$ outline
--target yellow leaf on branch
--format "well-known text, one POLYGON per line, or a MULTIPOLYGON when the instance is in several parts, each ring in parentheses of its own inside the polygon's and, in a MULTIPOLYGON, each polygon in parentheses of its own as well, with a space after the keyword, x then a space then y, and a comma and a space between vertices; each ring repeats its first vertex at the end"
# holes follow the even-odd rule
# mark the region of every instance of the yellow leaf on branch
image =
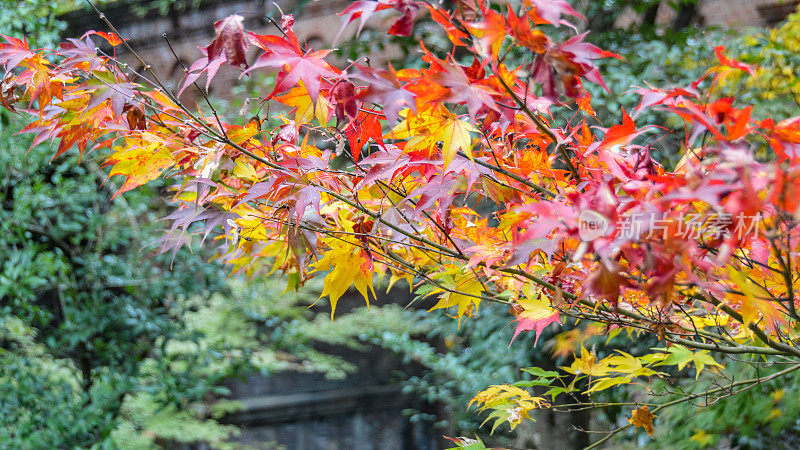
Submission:
POLYGON ((470 132, 479 132, 474 126, 466 121, 462 120, 442 106, 423 110, 418 116, 407 109, 400 114, 405 115, 405 119, 395 126, 384 138, 391 139, 408 139, 405 147, 405 151, 421 151, 426 150, 433 155, 441 142, 441 151, 445 167, 449 164, 460 149, 471 156, 472 140, 470 132))
MULTIPOLYGON (((694 352, 687 348, 681 345, 673 345, 668 348, 666 353, 656 353, 645 355, 640 359, 649 364, 653 364, 658 366, 669 365, 673 365, 677 366, 678 370, 683 370, 689 363, 693 363, 696 368, 696 379, 706 366, 715 367, 721 369, 725 367, 714 360, 707 350, 701 350, 694 352)), ((656 349, 660 351, 665 349, 656 349)))
POLYGON ((568 367, 562 367, 566 372, 578 375, 603 376, 608 374, 611 370, 607 361, 597 361, 596 356, 582 345, 581 346, 581 353, 580 357, 576 357, 572 364, 568 367))
POLYGON ((738 308, 745 325, 757 322, 763 318, 770 324, 782 316, 778 310, 775 302, 767 300, 772 294, 754 283, 745 272, 736 269, 732 267, 728 267, 728 272, 730 280, 743 295, 732 293, 726 295, 729 299, 739 303, 738 308))
POLYGON ((329 296, 331 307, 331 318, 332 320, 338 300, 352 285, 364 298, 369 306, 369 291, 375 296, 373 281, 373 270, 371 261, 365 255, 363 250, 360 246, 345 239, 329 238, 323 241, 330 247, 314 266, 314 272, 331 271, 324 277, 324 287, 320 297, 329 296))
POLYGON ((636 428, 641 427, 646 431, 648 435, 652 437, 654 429, 653 426, 653 421, 655 417, 652 413, 647 406, 641 406, 633 411, 630 419, 627 421, 636 428))
POLYGON ((276 98, 277 101, 287 106, 295 108, 295 125, 298 129, 303 125, 309 123, 316 118, 320 126, 325 127, 327 125, 330 103, 324 96, 318 96, 315 104, 312 100, 303 82, 301 80, 298 85, 285 94, 276 98))
POLYGON ((140 139, 129 139, 120 146, 115 146, 113 154, 107 159, 106 164, 113 164, 110 175, 121 175, 126 177, 126 181, 115 195, 128 191, 158 178, 162 172, 174 164, 174 158, 161 141, 151 142, 140 139))
POLYGON ((440 294, 440 299, 429 311, 457 306, 457 317, 460 325, 461 318, 466 315, 468 317, 472 316, 478 309, 480 302, 480 297, 483 290, 483 286, 477 278, 471 273, 463 273, 457 272, 453 274, 448 274, 441 278, 441 287, 432 290, 428 295, 440 294))
POLYGON ((501 423, 507 421, 512 430, 525 418, 532 419, 528 413, 533 409, 550 406, 544 398, 532 396, 529 392, 516 386, 506 385, 493 385, 475 395, 469 404, 477 403, 479 407, 478 411, 483 411, 489 409, 493 412, 486 418, 484 422, 495 419, 492 429, 492 433, 501 423))

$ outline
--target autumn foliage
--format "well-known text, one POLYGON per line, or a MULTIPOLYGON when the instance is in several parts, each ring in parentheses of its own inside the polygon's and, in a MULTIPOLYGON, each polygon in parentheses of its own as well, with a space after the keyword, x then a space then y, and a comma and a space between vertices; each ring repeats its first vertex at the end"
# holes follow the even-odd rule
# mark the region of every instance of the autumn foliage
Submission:
MULTIPOLYGON (((173 94, 151 71, 137 74, 98 47, 119 49, 128 45, 114 33, 91 32, 51 50, 31 50, 25 40, 8 36, 0 48, 0 61, 6 72, 1 89, 3 106, 30 115, 35 142, 58 141, 55 157, 74 147, 80 152, 107 148, 110 174, 125 177, 120 194, 162 176, 173 180, 175 208, 160 250, 176 250, 195 232, 222 245, 219 257, 249 277, 263 271, 282 270, 295 288, 311 277, 324 277, 324 293, 334 314, 338 299, 353 286, 368 302, 380 280, 407 281, 461 323, 479 315, 482 302, 505 303, 519 334, 576 318, 602 324, 599 333, 655 336, 660 344, 643 356, 620 352, 602 359, 579 345, 573 363, 559 372, 531 369, 532 381, 488 388, 473 400, 494 419, 516 426, 533 409, 546 407, 581 389, 588 395, 622 384, 646 383, 668 366, 700 372, 722 368, 710 352, 781 358, 793 363, 773 377, 799 368, 800 348, 796 347, 800 192, 800 117, 755 120, 752 107, 712 95, 715 84, 726 72, 754 70, 715 49, 720 64, 688 87, 633 87, 642 97, 637 109, 621 112, 621 124, 598 125, 584 82, 605 85, 594 61, 617 56, 586 42, 574 29, 582 17, 563 0, 524 0, 521 6, 492 8, 482 1, 456 1, 453 11, 411 0, 356 1, 343 12, 343 28, 354 21, 360 29, 379 10, 394 14, 389 34, 410 35, 416 18, 428 13, 453 44, 451 54, 435 54, 420 44, 421 68, 372 67, 364 59, 337 67, 329 62, 331 50, 309 49, 292 31, 293 17, 283 16, 275 36, 245 31, 242 16, 230 16, 215 24, 216 36, 173 94), (276 75, 274 87, 260 99, 280 122, 273 128, 262 115, 226 123, 215 110, 179 102, 179 92, 207 88, 222 65, 238 68, 244 78, 259 70, 276 75), (636 126, 634 118, 651 108, 677 115, 687 127, 674 151, 684 156, 675 168, 661 167, 644 143, 664 130, 636 126), (509 46, 525 48, 527 60, 512 65, 505 60, 509 46), (534 397, 525 387, 550 386, 544 397, 534 397), (553 30, 573 36, 560 43, 551 37, 553 30), (259 52, 255 59, 245 57, 255 46, 259 52)), ((669 403, 632 402, 630 425, 652 432, 653 415, 669 403)), ((721 388, 687 395, 680 401, 728 393, 721 388)), ((729 388, 753 386, 762 380, 746 380, 729 388)))

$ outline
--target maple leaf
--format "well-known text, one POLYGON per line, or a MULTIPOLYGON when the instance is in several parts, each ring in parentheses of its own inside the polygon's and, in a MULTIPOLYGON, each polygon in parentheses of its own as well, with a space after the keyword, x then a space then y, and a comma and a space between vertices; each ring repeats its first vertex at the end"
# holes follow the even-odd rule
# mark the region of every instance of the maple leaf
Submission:
POLYGON ((357 31, 356 36, 360 35, 361 31, 368 20, 375 12, 388 9, 395 9, 403 14, 391 27, 388 31, 389 34, 401 36, 410 36, 413 26, 414 17, 419 7, 415 1, 411 0, 361 0, 354 2, 338 14, 345 17, 343 24, 334 40, 334 44, 338 42, 339 38, 346 27, 355 20, 359 18, 359 25, 357 31))
POLYGON ((466 103, 471 120, 474 121, 477 113, 484 106, 497 111, 498 108, 492 96, 498 94, 495 90, 488 86, 475 83, 465 73, 464 68, 457 64, 446 63, 441 61, 444 71, 434 73, 429 77, 431 81, 447 89, 443 94, 436 96, 432 101, 443 101, 455 103, 466 103))
POLYGON ((331 319, 333 320, 334 313, 339 299, 352 284, 369 305, 369 290, 375 298, 375 294, 372 280, 373 272, 371 260, 365 256, 360 246, 345 239, 325 239, 324 242, 331 248, 314 265, 314 271, 319 272, 329 271, 324 280, 324 287, 320 297, 328 296, 331 306, 331 319))
POLYGON ((358 98, 366 102, 371 102, 382 106, 385 117, 391 122, 396 122, 400 110, 406 107, 411 108, 412 111, 416 111, 416 106, 415 95, 410 91, 405 88, 404 84, 398 79, 397 74, 390 66, 390 70, 376 69, 359 65, 356 65, 357 71, 349 77, 364 82, 368 86, 358 93, 358 98))
POLYGON ((502 15, 491 9, 487 9, 483 11, 483 21, 465 24, 470 31, 477 39, 477 55, 494 56, 498 55, 504 39, 507 35, 506 28, 506 23, 502 15))
POLYGON ((598 70, 594 65, 592 60, 602 58, 606 58, 610 57, 620 59, 624 58, 614 53, 600 49, 600 48, 583 40, 589 32, 585 32, 567 40, 562 44, 558 46, 558 50, 567 54, 572 55, 571 61, 577 64, 581 67, 583 73, 581 75, 586 77, 590 81, 602 86, 608 91, 607 87, 603 81, 598 70))
POLYGON ((453 44, 459 46, 466 46, 468 35, 453 24, 453 20, 447 11, 430 4, 425 4, 429 11, 432 19, 442 26, 443 26, 448 37, 453 44))
POLYGON ((562 367, 562 369, 569 373, 577 375, 587 375, 595 377, 605 376, 612 370, 607 360, 597 361, 596 356, 585 348, 583 344, 581 344, 580 357, 576 357, 572 364, 568 367, 562 367))
POLYGON ((255 44, 265 51, 242 75, 244 75, 257 68, 266 67, 281 69, 275 88, 275 92, 283 92, 290 89, 302 81, 315 104, 320 92, 321 77, 338 77, 339 71, 323 60, 332 50, 303 52, 297 44, 277 36, 250 34, 255 44))
POLYGON ((530 418, 529 411, 538 408, 550 406, 544 398, 532 396, 529 392, 516 386, 510 385, 494 385, 476 394, 470 401, 469 406, 476 402, 480 406, 478 412, 488 409, 494 410, 483 423, 495 418, 495 421, 492 428, 492 433, 502 423, 507 421, 512 430, 525 418, 530 418))
MULTIPOLYGON (((51 72, 52 68, 50 63, 39 53, 35 53, 25 60, 25 69, 18 77, 29 80, 25 85, 27 94, 29 99, 29 106, 37 101, 42 109, 49 105, 54 96, 58 98, 62 95, 63 83, 62 78, 51 72)), ((16 62, 16 56, 9 58, 10 63, 16 62)), ((17 55, 16 50, 12 54, 17 55)))
POLYGON ((538 56, 531 65, 531 73, 533 80, 541 85, 542 91, 542 96, 553 101, 558 101, 558 94, 556 86, 556 81, 553 72, 552 66, 547 63, 545 56, 538 56))
MULTIPOLYGON (((719 368, 723 368, 723 366, 715 361, 710 355, 707 350, 701 350, 694 352, 687 348, 681 345, 671 345, 666 353, 645 355, 642 359, 649 363, 654 363, 659 366, 666 365, 673 365, 677 366, 678 370, 683 370, 688 363, 693 363, 696 368, 696 380, 699 375, 706 366, 711 366, 719 368)), ((656 349, 660 351, 665 349, 656 349)))
POLYGON ((725 47, 720 45, 715 47, 714 50, 715 54, 718 59, 721 66, 742 70, 753 76, 755 76, 754 67, 750 65, 742 63, 734 59, 728 57, 724 55, 725 47))
POLYGON ((359 109, 355 118, 348 125, 344 131, 350 145, 350 149, 354 159, 358 161, 365 144, 371 139, 378 144, 382 144, 382 127, 379 118, 380 114, 374 111, 359 109))
POLYGON ((94 71, 102 65, 102 61, 97 54, 97 47, 89 36, 95 32, 88 32, 80 39, 67 39, 67 41, 60 44, 60 54, 68 60, 62 66, 69 67, 73 67, 81 63, 89 63, 89 71, 94 71))
POLYGON ((375 12, 384 9, 391 8, 387 3, 371 0, 360 0, 352 3, 344 10, 337 14, 345 17, 342 25, 333 42, 333 46, 337 43, 342 33, 346 27, 356 19, 360 19, 358 28, 356 34, 358 36, 369 19, 375 12))
POLYGON ((544 96, 557 100, 555 79, 553 73, 553 69, 559 77, 566 96, 578 99, 589 96, 581 84, 581 77, 600 85, 608 91, 608 89, 592 60, 600 58, 611 57, 622 59, 619 55, 610 52, 604 51, 593 45, 584 41, 587 32, 573 37, 556 47, 548 50, 543 54, 538 55, 532 66, 533 79, 542 84, 544 96))
POLYGON ((582 15, 576 12, 566 0, 525 0, 526 3, 535 7, 534 14, 548 23, 558 26, 561 22, 561 15, 570 15, 584 19, 585 19, 582 15))
POLYGON ((430 135, 430 139, 442 142, 443 165, 447 167, 453 159, 459 150, 463 150, 467 155, 471 155, 472 139, 469 132, 479 132, 471 123, 456 118, 455 116, 451 116, 439 127, 430 135))
POLYGON ((2 79, 0 79, 0 105, 13 113, 17 112, 14 104, 21 99, 22 95, 18 86, 14 84, 10 81, 10 74, 8 74, 2 79))
POLYGON ((330 106, 327 99, 323 96, 319 96, 315 105, 304 84, 301 80, 297 86, 289 90, 286 94, 274 98, 285 105, 294 108, 295 112, 294 124, 298 130, 305 124, 316 118, 319 123, 323 127, 327 125, 328 117, 330 106))
POLYGON ((91 30, 89 33, 97 35, 102 37, 113 47, 119 46, 124 42, 117 34, 91 30))
POLYGON ((616 354, 602 360, 606 362, 611 366, 613 371, 620 373, 627 374, 631 376, 644 376, 646 377, 658 374, 657 372, 644 366, 641 360, 628 353, 618 350, 617 349, 616 354))
POLYGON ((7 72, 9 72, 18 66, 21 62, 34 56, 36 54, 31 51, 27 40, 11 37, 5 35, 1 35, 6 41, 6 43, 0 43, 0 64, 2 64, 7 72))
POLYGON ((741 139, 751 132, 754 128, 749 126, 751 113, 752 113, 752 106, 749 106, 739 111, 737 111, 735 120, 731 125, 727 127, 727 140, 734 141, 741 139))
POLYGON ((402 13, 402 16, 389 28, 388 33, 393 35, 402 36, 410 36, 413 28, 415 14, 419 8, 419 5, 414 0, 380 0, 386 2, 398 11, 402 13))
POLYGON ((122 193, 133 189, 159 177, 164 170, 173 166, 174 161, 170 152, 164 147, 162 142, 150 142, 143 140, 128 140, 124 146, 118 146, 114 148, 114 153, 107 158, 105 165, 113 165, 109 175, 119 175, 125 176, 125 182, 113 196, 113 198, 122 193))
POLYGON ((508 33, 515 39, 517 43, 537 53, 543 53, 551 45, 550 40, 542 31, 532 29, 527 16, 523 15, 520 18, 516 16, 512 8, 509 8, 506 28, 508 33))
POLYGON ((244 17, 234 14, 216 22, 214 26, 216 37, 207 48, 209 60, 216 58, 223 53, 228 63, 234 66, 247 66, 246 56, 246 52, 248 45, 243 25, 244 17))
POLYGON ((480 303, 480 298, 483 291, 483 285, 469 273, 457 272, 445 275, 442 279, 443 288, 436 288, 431 290, 427 295, 432 295, 439 294, 439 301, 428 311, 450 308, 456 306, 457 310, 456 314, 459 327, 463 316, 469 317, 475 314, 480 303))
POLYGON ((337 119, 337 123, 341 122, 346 118, 353 119, 357 116, 359 105, 357 100, 355 87, 352 83, 345 81, 339 81, 332 87, 330 94, 333 98, 335 106, 335 112, 337 119))
POLYGON ((107 100, 109 100, 115 115, 119 117, 122 113, 127 102, 135 95, 135 91, 138 86, 133 83, 120 83, 113 79, 102 73, 97 73, 97 78, 89 79, 83 87, 86 92, 92 92, 90 99, 85 108, 85 111, 89 111, 107 100))
POLYGON ((243 27, 244 17, 234 14, 215 23, 215 38, 206 48, 198 47, 204 57, 196 61, 188 69, 178 94, 179 97, 186 88, 194 83, 201 75, 206 74, 206 90, 208 90, 211 81, 215 76, 220 67, 226 62, 233 66, 247 67, 246 54, 248 46, 248 40, 243 27))
POLYGON ((517 301, 518 308, 514 308, 516 319, 518 323, 510 343, 523 331, 528 331, 535 330, 536 335, 534 345, 536 345, 541 334, 547 326, 553 323, 560 323, 560 319, 559 312, 550 306, 548 299, 542 294, 537 299, 531 298, 522 298, 517 301))
POLYGON ((761 287, 756 285, 745 273, 730 266, 728 268, 728 276, 732 283, 744 295, 728 294, 731 298, 739 301, 739 305, 738 309, 741 314, 744 325, 748 325, 757 322, 763 318, 774 328, 777 326, 776 321, 780 321, 780 314, 777 305, 773 302, 768 300, 771 296, 770 292, 766 291, 761 287))
POLYGON ((372 185, 375 181, 391 181, 396 173, 407 167, 410 162, 410 157, 406 155, 398 146, 381 144, 377 146, 379 150, 361 161, 360 165, 369 169, 359 183, 359 187, 372 185))
POLYGON ((636 132, 635 124, 626 111, 622 108, 623 119, 623 123, 619 125, 615 125, 609 128, 606 132, 603 140, 600 145, 603 147, 623 146, 628 144, 637 136, 642 133, 642 131, 636 132))
POLYGON ((384 138, 395 139, 403 139, 410 138, 406 145, 406 150, 426 150, 432 153, 440 144, 445 168, 452 161, 457 152, 461 149, 470 156, 472 146, 470 132, 479 132, 470 122, 462 121, 443 107, 425 111, 418 116, 408 112, 406 120, 395 126, 384 138))
POLYGON ((633 410, 631 416, 628 420, 629 423, 634 426, 634 429, 641 427, 645 430, 648 435, 652 437, 654 431, 653 422, 656 416, 655 417, 646 405, 633 410))
POLYGON ((586 280, 585 284, 587 292, 600 298, 608 301, 616 307, 618 303, 620 294, 623 288, 631 286, 630 282, 623 276, 619 273, 608 269, 606 265, 601 263, 598 268, 586 280))

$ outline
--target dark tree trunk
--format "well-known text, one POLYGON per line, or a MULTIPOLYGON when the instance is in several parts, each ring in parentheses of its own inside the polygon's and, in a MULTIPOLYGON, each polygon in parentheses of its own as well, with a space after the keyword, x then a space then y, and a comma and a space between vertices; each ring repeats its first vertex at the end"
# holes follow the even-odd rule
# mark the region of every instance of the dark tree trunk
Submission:
MULTIPOLYGON (((589 410, 574 412, 556 412, 550 409, 536 410, 535 422, 530 433, 518 433, 514 448, 519 448, 543 450, 572 450, 583 449, 591 444, 590 435, 584 431, 589 429, 590 414, 589 410)), ((574 403, 579 400, 586 402, 586 398, 565 397, 557 397, 554 407, 561 403, 574 403)), ((558 370, 554 362, 549 359, 540 363, 540 367, 546 370, 558 370)), ((535 393, 542 396, 544 389, 535 393)))
POLYGON ((648 27, 654 27, 656 23, 658 12, 661 3, 656 3, 647 9, 644 13, 642 17, 642 25, 648 27))
POLYGON ((690 25, 697 15, 699 0, 683 3, 682 3, 672 23, 672 28, 675 32, 683 29, 690 25))
POLYGON ((546 450, 575 450, 582 449, 590 445, 590 436, 586 431, 589 425, 590 414, 588 410, 568 413, 555 412, 549 409, 541 411, 537 416, 535 442, 537 449, 546 450))

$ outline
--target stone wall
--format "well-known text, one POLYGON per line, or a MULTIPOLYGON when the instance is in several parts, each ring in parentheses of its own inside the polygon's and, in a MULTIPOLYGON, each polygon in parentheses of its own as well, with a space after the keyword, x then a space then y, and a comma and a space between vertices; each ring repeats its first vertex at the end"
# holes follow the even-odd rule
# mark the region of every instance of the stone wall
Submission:
POLYGON ((433 450, 437 448, 437 437, 429 422, 411 422, 404 410, 410 408, 431 412, 431 408, 412 396, 402 394, 400 386, 394 383, 397 371, 407 372, 414 369, 400 364, 399 360, 384 350, 375 348, 365 351, 341 349, 330 349, 358 367, 358 371, 343 379, 329 380, 318 374, 288 372, 268 376, 255 375, 244 381, 230 382, 231 398, 243 404, 242 410, 227 417, 226 422, 238 425, 242 431, 238 442, 265 449, 284 448, 294 450, 433 450))
POLYGON ((706 0, 701 3, 700 14, 704 19, 705 25, 744 26, 757 26, 774 25, 796 9, 799 1, 789 0, 706 0))
MULTIPOLYGON (((694 22, 703 26, 750 27, 772 26, 777 24, 797 9, 800 0, 698 0, 698 6, 694 22)), ((676 15, 675 9, 666 1, 662 1, 658 10, 656 22, 662 24, 671 24, 676 15)), ((618 24, 623 27, 642 19, 631 10, 630 11, 623 15, 618 24)))

